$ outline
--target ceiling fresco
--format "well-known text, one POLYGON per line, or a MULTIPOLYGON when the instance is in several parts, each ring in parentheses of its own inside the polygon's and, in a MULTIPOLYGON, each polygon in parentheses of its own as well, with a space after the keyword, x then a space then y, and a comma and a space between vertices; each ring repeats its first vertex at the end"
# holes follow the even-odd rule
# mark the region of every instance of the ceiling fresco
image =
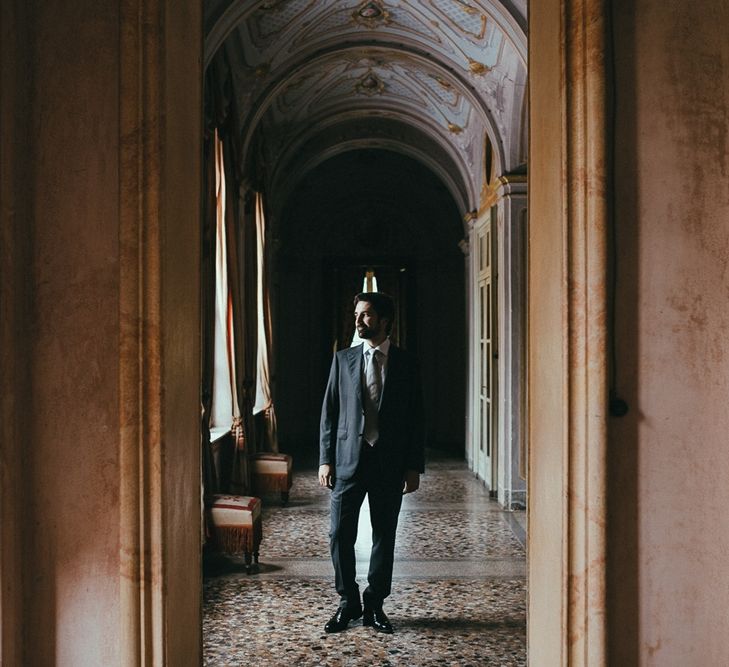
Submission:
MULTIPOLYGON (((313 145, 312 138, 347 117, 387 119, 414 126, 437 141, 453 159, 468 194, 462 206, 475 208, 486 174, 483 166, 486 136, 494 149, 498 172, 509 172, 526 162, 525 130, 526 56, 525 18, 517 5, 479 0, 268 0, 229 2, 211 0, 206 6, 206 53, 209 60, 217 48, 224 48, 234 73, 234 87, 241 118, 243 154, 250 150, 255 138, 265 134, 269 159, 275 161, 292 154, 291 147, 313 145)), ((368 137, 367 122, 359 124, 364 142, 368 137)))

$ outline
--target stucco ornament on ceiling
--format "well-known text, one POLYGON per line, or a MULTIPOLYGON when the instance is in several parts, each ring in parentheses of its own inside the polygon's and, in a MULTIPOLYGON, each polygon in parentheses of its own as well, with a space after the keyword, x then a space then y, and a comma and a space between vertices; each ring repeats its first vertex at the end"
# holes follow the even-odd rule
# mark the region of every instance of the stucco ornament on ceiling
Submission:
POLYGON ((356 83, 355 88, 360 94, 364 94, 368 96, 377 95, 381 95, 385 88, 384 82, 378 77, 376 73, 370 70, 367 74, 356 83))
POLYGON ((374 1, 363 2, 352 15, 355 22, 366 27, 371 29, 375 28, 383 23, 390 23, 390 12, 385 8, 384 3, 374 1))
POLYGON ((343 52, 335 52, 303 67, 291 79, 283 93, 273 98, 268 114, 275 124, 316 122, 317 118, 356 108, 364 112, 371 108, 388 109, 393 113, 409 114, 420 119, 421 123, 428 121, 433 129, 447 129, 449 124, 455 122, 466 128, 478 116, 470 99, 461 94, 452 84, 443 85, 443 76, 427 62, 417 62, 407 55, 382 49, 351 49, 343 52), (378 96, 375 107, 365 100, 357 99, 357 94, 369 97, 378 96))
MULTIPOLYGON (((489 136, 500 171, 508 171, 526 160, 524 117, 526 78, 526 38, 517 18, 496 0, 276 0, 230 2, 218 23, 235 22, 225 34, 224 48, 235 74, 234 84, 244 130, 241 142, 245 154, 263 127, 267 136, 276 135, 269 143, 276 148, 270 159, 277 160, 293 145, 304 145, 310 137, 345 116, 356 112, 364 118, 381 114, 416 127, 441 143, 457 160, 474 204, 484 180, 483 157, 484 136, 489 136)), ((212 31, 208 41, 212 43, 223 38, 223 28, 212 31)))

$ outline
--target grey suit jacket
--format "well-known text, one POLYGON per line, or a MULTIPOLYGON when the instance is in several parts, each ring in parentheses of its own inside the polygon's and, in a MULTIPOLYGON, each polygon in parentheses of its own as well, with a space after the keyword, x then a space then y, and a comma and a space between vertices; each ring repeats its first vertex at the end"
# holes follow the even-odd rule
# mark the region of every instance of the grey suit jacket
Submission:
MULTIPOLYGON (((379 438, 375 446, 384 476, 402 479, 406 470, 424 472, 424 433, 422 391, 416 358, 391 343, 388 356, 386 376, 379 408, 379 438)), ((354 477, 359 461, 364 425, 364 414, 362 376, 363 352, 361 345, 336 352, 333 360, 323 402, 320 425, 320 464, 333 465, 333 476, 343 479, 354 477)))

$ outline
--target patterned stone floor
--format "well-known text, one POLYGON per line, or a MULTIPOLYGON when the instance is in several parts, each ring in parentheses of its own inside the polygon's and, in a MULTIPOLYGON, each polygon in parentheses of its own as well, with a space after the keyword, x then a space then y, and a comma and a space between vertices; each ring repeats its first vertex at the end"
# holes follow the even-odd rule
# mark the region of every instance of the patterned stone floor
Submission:
MULTIPOLYGON (((329 492, 317 487, 314 470, 297 472, 288 507, 282 507, 276 498, 264 499, 264 540, 261 546, 261 566, 258 574, 246 575, 241 560, 219 556, 206 559, 203 635, 206 666, 240 665, 267 667, 322 665, 354 667, 360 665, 397 666, 441 665, 445 666, 526 665, 526 571, 523 520, 501 510, 461 461, 441 460, 430 463, 417 493, 405 496, 398 531, 393 590, 385 608, 396 630, 393 636, 380 635, 356 622, 346 632, 327 636, 322 628, 337 606, 327 542, 329 492)), ((357 549, 359 579, 363 589, 369 551, 369 519, 365 502, 360 520, 361 529, 357 549)))

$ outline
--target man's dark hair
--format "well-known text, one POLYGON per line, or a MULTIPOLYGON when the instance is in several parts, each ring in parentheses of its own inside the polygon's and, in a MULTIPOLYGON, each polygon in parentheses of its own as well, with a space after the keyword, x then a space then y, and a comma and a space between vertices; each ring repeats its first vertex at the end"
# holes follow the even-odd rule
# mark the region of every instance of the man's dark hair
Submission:
POLYGON ((393 326, 395 315, 395 307, 393 298, 384 292, 364 292, 357 294, 354 298, 354 305, 361 301, 369 303, 375 311, 380 319, 387 319, 386 335, 390 334, 393 326))

